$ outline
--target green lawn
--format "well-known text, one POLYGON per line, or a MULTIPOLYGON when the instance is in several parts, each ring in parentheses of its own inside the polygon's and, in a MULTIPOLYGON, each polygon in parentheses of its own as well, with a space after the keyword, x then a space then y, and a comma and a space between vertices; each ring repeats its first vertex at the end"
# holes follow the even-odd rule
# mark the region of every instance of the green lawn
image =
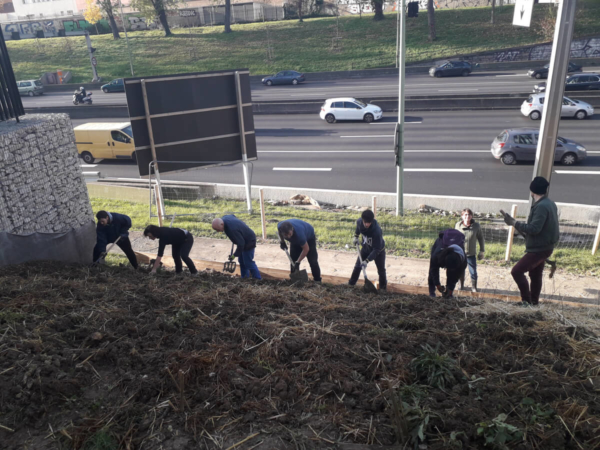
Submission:
MULTIPOLYGON (((160 31, 142 31, 129 33, 136 75, 146 76, 164 74, 242 68, 249 68, 252 74, 269 74, 285 68, 305 72, 345 70, 390 66, 395 62, 396 23, 394 14, 388 14, 386 20, 376 23, 370 15, 333 18, 306 19, 303 24, 295 20, 232 26, 234 33, 222 34, 222 27, 208 27, 185 29, 174 29, 174 37, 164 38, 160 31), (269 62, 266 57, 267 38, 266 27, 270 30, 274 60, 269 62)), ((512 27, 513 6, 496 7, 496 25, 490 25, 490 8, 477 8, 436 11, 437 39, 433 44, 427 40, 428 30, 426 12, 421 12, 418 18, 407 19, 407 62, 411 62, 487 50, 544 42, 540 24, 550 9, 549 5, 539 4, 534 9, 532 28, 512 27)), ((91 81, 91 70, 84 37, 64 38, 31 39, 7 42, 17 79, 38 78, 43 71, 72 71, 74 83, 91 81)), ((99 75, 106 80, 130 75, 125 39, 114 41, 110 35, 92 36, 97 53, 99 75)), ((600 0, 579 0, 575 36, 591 35, 600 32, 600 0)))
MULTIPOLYGON (((388 254, 407 257, 428 258, 431 247, 439 232, 447 228, 453 228, 458 219, 454 217, 445 217, 408 212, 404 217, 397 217, 392 214, 379 213, 377 219, 383 230, 388 254)), ((338 212, 323 210, 318 211, 282 206, 274 206, 266 205, 267 237, 275 242, 277 238, 277 222, 290 218, 297 218, 311 223, 315 229, 320 248, 333 249, 344 249, 351 245, 356 220, 361 214, 355 211, 345 210, 338 212)), ((245 212, 245 202, 222 199, 215 200, 181 201, 165 201, 165 207, 168 214, 176 214, 173 226, 183 228, 198 236, 225 239, 224 234, 215 232, 211 226, 212 220, 225 214, 234 214, 249 225, 258 236, 262 236, 260 211, 258 202, 254 202, 253 207, 257 212, 251 215, 245 212)), ((115 211, 129 215, 133 221, 133 230, 142 230, 149 224, 158 224, 157 218, 149 219, 148 204, 97 198, 91 198, 94 212, 101 210, 115 211)), ((560 268, 571 273, 586 274, 598 273, 599 257, 591 255, 591 250, 586 247, 581 249, 571 248, 559 248, 555 250, 554 256, 558 261, 560 268)), ((499 265, 508 265, 504 261, 506 245, 505 235, 486 232, 486 260, 480 263, 499 265)), ((524 254, 524 245, 515 240, 512 255, 511 265, 524 254)), ((484 230, 491 229, 491 223, 483 221, 484 230)), ((165 220, 164 226, 170 226, 170 220, 165 220)))

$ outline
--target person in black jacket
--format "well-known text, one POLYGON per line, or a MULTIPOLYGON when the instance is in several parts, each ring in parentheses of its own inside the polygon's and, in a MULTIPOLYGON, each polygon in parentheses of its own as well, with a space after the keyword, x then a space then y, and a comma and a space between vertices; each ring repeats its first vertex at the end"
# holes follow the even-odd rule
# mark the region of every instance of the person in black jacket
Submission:
POLYGON ((114 243, 118 240, 117 245, 125 254, 134 268, 138 268, 137 258, 132 248, 129 238, 129 230, 132 224, 131 220, 129 216, 116 213, 112 213, 104 211, 99 211, 96 215, 98 222, 96 231, 97 233, 97 242, 93 251, 93 261, 97 262, 106 249, 109 243, 114 243))
POLYGON ((467 267, 467 260, 463 249, 457 245, 451 245, 448 247, 444 247, 442 240, 443 233, 440 233, 440 237, 435 242, 431 251, 428 282, 430 297, 436 297, 436 288, 441 293, 444 298, 451 298, 458 281, 465 275, 465 271, 467 267), (446 287, 442 287, 440 279, 440 268, 446 268, 446 287))
POLYGON ((212 228, 216 231, 225 233, 232 243, 237 246, 236 251, 229 257, 232 261, 234 257, 238 257, 240 268, 241 278, 248 278, 251 276, 256 279, 262 279, 256 263, 254 261, 254 253, 256 246, 256 236, 253 230, 248 227, 245 223, 234 215, 226 215, 221 218, 214 219, 212 223, 212 228))
POLYGON ((185 230, 177 228, 161 227, 153 225, 148 225, 143 234, 151 240, 159 239, 159 247, 157 257, 151 272, 153 275, 159 267, 162 258, 164 254, 165 245, 172 245, 172 256, 175 263, 176 273, 182 273, 182 258, 189 269, 191 274, 195 276, 198 272, 193 262, 188 256, 192 248, 194 240, 192 234, 185 230))
POLYGON ((385 242, 383 238, 381 228, 375 219, 373 211, 365 209, 356 223, 355 237, 353 241, 354 247, 360 243, 359 236, 363 235, 362 242, 361 257, 363 261, 362 265, 358 257, 348 284, 352 286, 356 284, 363 266, 366 267, 369 262, 375 261, 379 277, 379 290, 385 290, 387 286, 386 270, 385 265, 386 254, 385 249, 385 242))

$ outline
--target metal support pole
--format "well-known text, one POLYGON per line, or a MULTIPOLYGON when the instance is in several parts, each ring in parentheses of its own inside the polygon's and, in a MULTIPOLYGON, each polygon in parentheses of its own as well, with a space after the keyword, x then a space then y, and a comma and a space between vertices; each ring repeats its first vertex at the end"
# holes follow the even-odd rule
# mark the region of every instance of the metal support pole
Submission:
POLYGON ((151 150, 158 189, 159 198, 157 198, 157 204, 160 204, 159 212, 159 216, 165 214, 164 202, 162 188, 156 151, 151 118, 150 113, 146 85, 146 81, 142 78, 141 83, 143 96, 146 120, 151 150))
POLYGON ((251 181, 248 167, 248 163, 245 134, 245 130, 243 114, 243 102, 242 97, 240 75, 237 70, 235 73, 235 80, 237 104, 241 147, 242 152, 243 168, 244 179, 247 201, 247 208, 249 213, 252 214, 251 189, 251 181))
POLYGON ((397 172, 397 201, 396 216, 403 215, 403 195, 404 191, 403 182, 404 156, 404 123, 405 101, 405 0, 398 0, 400 4, 398 12, 399 16, 398 46, 399 50, 398 60, 399 78, 398 122, 396 128, 395 139, 396 149, 395 147, 397 172))
POLYGON ((123 26, 123 30, 125 35, 126 43, 129 55, 129 59, 130 65, 131 75, 135 77, 134 72, 132 60, 132 55, 129 43, 128 38, 127 32, 125 24, 125 17, 123 13, 123 9, 122 0, 119 0, 120 7, 121 13, 121 18, 123 26))
POLYGON ((397 12, 397 29, 396 50, 396 58, 395 63, 396 61, 395 67, 398 68, 399 62, 399 58, 400 30, 400 6, 401 0, 397 0, 396 2, 397 12))
POLYGON ((98 82, 99 80, 98 74, 97 72, 97 68, 93 61, 94 56, 93 54, 91 40, 89 33, 89 32, 85 31, 86 45, 87 43, 88 52, 91 66, 92 66, 93 77, 92 82, 98 82))
POLYGON ((556 23, 548 79, 546 86, 545 97, 541 124, 538 141, 533 177, 540 176, 550 182, 554 163, 555 151, 561 114, 565 82, 570 56, 570 50, 575 18, 576 0, 563 0, 559 5, 556 23))

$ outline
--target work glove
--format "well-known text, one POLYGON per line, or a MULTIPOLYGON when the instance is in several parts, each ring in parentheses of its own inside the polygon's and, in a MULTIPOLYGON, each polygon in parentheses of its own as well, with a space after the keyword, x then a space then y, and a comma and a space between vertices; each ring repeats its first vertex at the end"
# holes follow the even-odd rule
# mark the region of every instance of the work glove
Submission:
POLYGON ((361 265, 361 270, 366 270, 367 266, 369 261, 368 260, 364 260, 361 265))
POLYGON ((356 246, 360 244, 360 241, 358 236, 355 236, 353 240, 353 245, 356 246))
POLYGON ((446 291, 446 288, 444 286, 438 285, 436 287, 439 292, 443 295, 445 295, 446 291))
POLYGON ((280 248, 283 250, 287 250, 287 245, 284 241, 280 241, 280 248))
POLYGON ((500 210, 501 214, 503 215, 504 221, 508 226, 514 226, 516 223, 516 219, 513 218, 513 217, 506 213, 502 210, 500 210))
POLYGON ((484 257, 485 253, 482 251, 480 252, 479 252, 478 256, 478 260, 480 260, 484 259, 484 257))
POLYGON ((294 264, 292 272, 296 272, 300 270, 300 262, 296 261, 294 264))
POLYGON ((231 262, 233 262, 235 259, 235 255, 232 254, 228 256, 228 260, 231 262))

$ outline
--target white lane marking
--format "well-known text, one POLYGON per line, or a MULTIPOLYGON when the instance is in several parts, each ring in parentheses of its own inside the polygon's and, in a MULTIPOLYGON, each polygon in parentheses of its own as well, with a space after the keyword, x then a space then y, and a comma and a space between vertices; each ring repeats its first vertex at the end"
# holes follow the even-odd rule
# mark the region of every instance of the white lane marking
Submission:
POLYGON ((419 169, 410 169, 405 168, 404 171, 407 172, 454 172, 467 173, 471 173, 474 171, 471 169, 419 169))
POLYGON ((600 175, 600 171, 584 171, 574 170, 570 171, 564 170, 556 170, 555 173, 560 174, 567 174, 586 175, 600 175))
POLYGON ((587 151, 588 154, 600 154, 600 151, 587 151))
MULTIPOLYGON (((298 150, 266 150, 260 150, 256 153, 304 153, 308 154, 317 153, 383 153, 394 153, 394 150, 328 150, 324 151, 298 150)), ((489 150, 482 151, 484 150, 404 150, 405 153, 490 153, 489 150)))
POLYGON ((438 92, 449 92, 466 91, 479 91, 479 89, 465 89, 459 88, 461 89, 446 89, 438 90, 438 92))
MULTIPOLYGON (((394 122, 371 122, 370 125, 395 125, 398 123, 394 122)), ((421 121, 412 121, 408 122, 405 122, 405 124, 420 124, 423 122, 421 121)))
POLYGON ((528 74, 526 73, 524 74, 520 74, 504 75, 496 75, 496 77, 506 77, 523 76, 528 76, 528 74))
POLYGON ((394 137, 394 135, 373 135, 369 136, 340 136, 340 138, 381 138, 394 137))
POLYGON ((280 167, 273 167, 273 171, 318 171, 327 172, 332 171, 332 168, 294 168, 288 167, 290 168, 280 167))
POLYGON ((81 164, 80 167, 83 168, 90 168, 97 167, 97 164, 81 164))

